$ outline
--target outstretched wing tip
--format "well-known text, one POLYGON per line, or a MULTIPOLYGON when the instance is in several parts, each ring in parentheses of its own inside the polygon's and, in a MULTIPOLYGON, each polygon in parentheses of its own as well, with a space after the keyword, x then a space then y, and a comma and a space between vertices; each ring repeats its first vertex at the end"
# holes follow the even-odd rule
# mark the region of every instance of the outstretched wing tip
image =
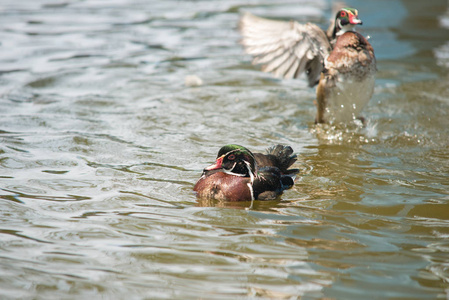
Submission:
POLYGON ((311 23, 301 24, 295 21, 281 21, 265 19, 254 15, 248 12, 244 12, 239 22, 239 30, 242 36, 240 43, 244 48, 246 53, 254 57, 252 64, 262 64, 262 71, 273 73, 276 77, 291 78, 296 78, 302 73, 307 72, 308 80, 310 85, 317 82, 323 67, 322 63, 324 58, 330 50, 330 44, 324 32, 317 26, 311 23), (312 72, 307 71, 312 68, 312 72))

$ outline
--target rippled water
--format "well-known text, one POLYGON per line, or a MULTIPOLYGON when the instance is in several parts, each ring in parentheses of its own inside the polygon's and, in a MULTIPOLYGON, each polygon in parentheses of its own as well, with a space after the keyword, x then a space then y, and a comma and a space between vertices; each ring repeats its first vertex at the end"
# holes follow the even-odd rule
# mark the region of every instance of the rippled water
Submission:
POLYGON ((139 299, 318 298, 353 299, 449 299, 449 14, 446 0, 346 1, 358 9, 364 24, 359 31, 371 37, 378 61, 378 78, 373 99, 364 111, 367 127, 332 128, 314 125, 314 89, 307 88, 305 80, 277 80, 253 67, 240 46, 236 26, 240 14, 246 10, 262 16, 315 22, 326 28, 332 5, 327 1, 256 0, 152 1, 126 0, 101 1, 3 0, 0 6, 0 292, 2 299, 70 299, 91 298, 139 299), (224 203, 197 200, 191 191, 203 168, 212 162, 221 145, 236 142, 258 152, 275 143, 290 144, 298 154, 301 174, 294 188, 286 192, 279 201, 258 202, 248 211, 249 203, 224 203), (200 77, 204 83, 197 87, 186 87, 184 79, 191 74, 200 77))

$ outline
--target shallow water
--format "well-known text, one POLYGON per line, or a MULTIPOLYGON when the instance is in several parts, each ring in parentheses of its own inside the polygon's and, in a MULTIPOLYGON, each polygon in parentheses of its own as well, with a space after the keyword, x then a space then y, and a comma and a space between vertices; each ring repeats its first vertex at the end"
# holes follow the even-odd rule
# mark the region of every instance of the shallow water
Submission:
POLYGON ((337 128, 314 125, 314 89, 307 88, 305 80, 278 80, 250 65, 250 58, 243 54, 236 27, 240 13, 247 10, 262 16, 315 22, 325 28, 332 7, 328 1, 265 1, 261 0, 183 1, 92 1, 2 1, 0 7, 0 293, 2 299, 77 299, 81 298, 174 299, 283 298, 388 299, 449 299, 449 14, 447 1, 346 1, 357 9, 364 24, 359 31, 368 36, 376 51, 379 72, 374 97, 364 111, 366 127, 337 128), (259 152, 276 143, 290 144, 299 156, 296 166, 302 170, 295 186, 276 201, 247 203, 198 202, 191 191, 203 168, 212 162, 222 144, 237 143, 259 152), (197 75, 204 84, 190 88, 183 82, 188 75, 197 75))

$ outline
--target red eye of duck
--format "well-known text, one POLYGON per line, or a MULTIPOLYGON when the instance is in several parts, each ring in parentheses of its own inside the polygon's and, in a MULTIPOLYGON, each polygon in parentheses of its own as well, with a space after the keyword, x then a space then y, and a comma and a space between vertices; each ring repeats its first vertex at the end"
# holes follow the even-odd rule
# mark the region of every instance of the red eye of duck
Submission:
POLYGON ((235 159, 235 155, 233 154, 232 154, 228 156, 229 161, 230 160, 234 160, 235 159))
POLYGON ((346 12, 345 11, 341 11, 340 15, 341 17, 345 17, 346 16, 346 12))

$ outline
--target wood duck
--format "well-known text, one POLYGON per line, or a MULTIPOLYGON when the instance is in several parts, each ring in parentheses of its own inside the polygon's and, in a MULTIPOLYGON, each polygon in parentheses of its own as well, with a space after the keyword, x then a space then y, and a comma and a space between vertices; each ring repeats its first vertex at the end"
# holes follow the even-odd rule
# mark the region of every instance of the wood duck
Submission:
POLYGON ((294 175, 300 171, 297 169, 288 169, 296 160, 296 155, 293 154, 293 149, 289 146, 277 145, 267 149, 267 154, 253 153, 246 148, 238 145, 231 144, 222 147, 219 151, 217 157, 216 162, 210 166, 205 168, 201 177, 193 188, 199 198, 209 198, 218 200, 233 201, 241 201, 264 200, 274 199, 281 194, 285 190, 291 188, 294 184, 294 175))
POLYGON ((247 13, 240 19, 240 31, 242 35, 242 43, 247 53, 254 56, 253 64, 263 64, 262 71, 271 72, 278 76, 286 78, 296 78, 305 71, 307 75, 309 86, 313 87, 318 83, 316 104, 317 108, 316 123, 349 122, 359 117, 359 113, 371 98, 374 90, 376 67, 376 61, 373 48, 365 38, 354 30, 356 25, 362 25, 362 21, 358 17, 358 11, 353 8, 341 8, 326 33, 315 24, 300 24, 294 21, 275 21, 262 18, 247 13))

